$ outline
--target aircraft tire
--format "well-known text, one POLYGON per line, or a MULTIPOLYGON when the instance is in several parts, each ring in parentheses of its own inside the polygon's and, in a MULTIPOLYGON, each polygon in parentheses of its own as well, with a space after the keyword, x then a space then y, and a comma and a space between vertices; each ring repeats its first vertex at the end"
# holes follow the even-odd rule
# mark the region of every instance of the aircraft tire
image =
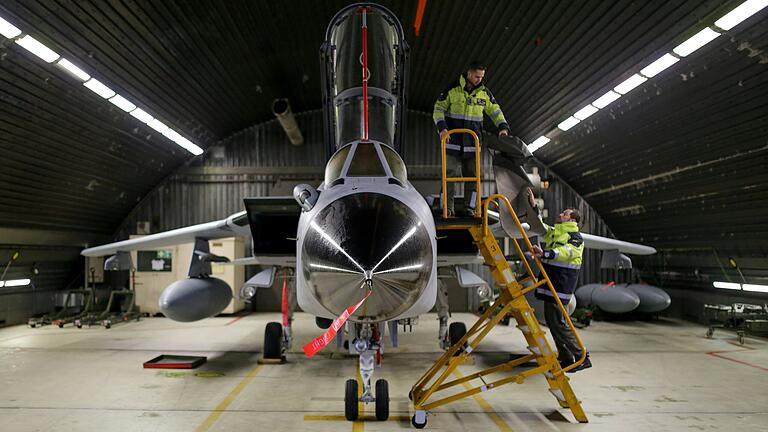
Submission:
POLYGON ((378 379, 375 384, 375 398, 376 396, 375 405, 376 419, 379 421, 386 421, 389 416, 389 405, 388 382, 383 379, 378 379))
POLYGON ((349 379, 346 381, 345 392, 345 418, 350 421, 354 421, 357 420, 359 412, 358 407, 358 382, 354 379, 349 379))
MULTIPOLYGON (((452 322, 449 327, 449 338, 451 346, 456 345, 461 339, 467 333, 466 326, 463 322, 452 322)), ((467 346, 465 342, 464 347, 467 346)), ((460 351, 457 351, 457 355, 460 351)))
POLYGON ((281 359, 282 324, 275 322, 269 322, 265 328, 264 345, 263 357, 269 359, 281 359))

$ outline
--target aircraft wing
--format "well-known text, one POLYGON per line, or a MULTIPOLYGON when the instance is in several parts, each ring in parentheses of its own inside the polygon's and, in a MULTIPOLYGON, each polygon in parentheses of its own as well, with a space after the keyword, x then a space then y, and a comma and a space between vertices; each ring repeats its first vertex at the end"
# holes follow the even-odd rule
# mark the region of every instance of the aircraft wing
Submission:
POLYGON ((91 257, 111 255, 121 251, 129 251, 143 249, 149 249, 186 243, 193 243, 196 238, 206 240, 238 236, 246 236, 250 234, 248 219, 245 211, 232 215, 222 220, 214 221, 149 235, 139 238, 131 239, 85 249, 80 254, 84 256, 91 257))

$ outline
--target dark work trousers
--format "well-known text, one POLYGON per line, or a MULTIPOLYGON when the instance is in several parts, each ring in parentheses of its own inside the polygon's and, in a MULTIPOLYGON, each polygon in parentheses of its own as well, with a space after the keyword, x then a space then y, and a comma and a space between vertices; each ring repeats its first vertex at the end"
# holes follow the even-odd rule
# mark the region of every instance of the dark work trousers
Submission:
MULTIPOLYGON (((474 157, 468 158, 464 158, 456 155, 448 154, 446 160, 446 169, 447 177, 475 177, 476 161, 474 157)), ((475 198, 476 182, 454 182, 447 184, 447 200, 449 212, 453 213, 454 207, 454 197, 463 185, 464 193, 464 200, 465 208, 470 209, 474 209, 476 205, 476 200, 471 200, 475 198)))
POLYGON ((580 347, 576 338, 557 304, 545 300, 544 305, 544 311, 545 321, 550 331, 555 342, 558 353, 558 359, 560 362, 570 364, 579 359, 582 354, 580 347))

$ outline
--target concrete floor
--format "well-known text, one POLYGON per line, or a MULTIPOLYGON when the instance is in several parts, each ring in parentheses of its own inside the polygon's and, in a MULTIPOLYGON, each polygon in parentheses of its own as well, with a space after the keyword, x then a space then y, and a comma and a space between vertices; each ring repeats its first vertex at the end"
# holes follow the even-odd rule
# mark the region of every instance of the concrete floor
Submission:
MULTIPOLYGON (((308 360, 301 351, 302 345, 321 333, 311 316, 298 313, 294 330, 296 339, 286 365, 256 365, 266 322, 279 320, 279 314, 256 314, 238 318, 216 318, 186 325, 159 318, 121 324, 111 328, 32 328, 17 326, 0 330, 0 431, 186 431, 267 430, 271 432, 306 430, 329 431, 343 430, 374 431, 411 429, 407 394, 412 384, 440 354, 436 344, 437 324, 436 315, 423 316, 412 334, 400 334, 401 348, 385 352, 384 364, 374 377, 390 380, 391 420, 383 423, 369 420, 351 423, 343 420, 343 381, 356 375, 357 357, 320 355, 308 360), (192 372, 142 369, 142 363, 162 353, 209 356, 208 363, 192 372)), ((429 416, 426 430, 603 431, 768 430, 768 345, 764 339, 748 338, 744 347, 737 344, 733 333, 718 330, 713 339, 704 339, 705 328, 682 322, 665 320, 652 323, 636 322, 597 322, 580 333, 591 352, 594 368, 571 375, 571 383, 591 422, 578 425, 569 410, 560 409, 540 375, 521 384, 511 384, 437 409, 429 416)), ((523 338, 515 327, 495 328, 478 355, 476 365, 461 366, 461 374, 507 359, 507 352, 525 353, 523 338)), ((475 316, 456 313, 453 318, 471 324, 475 316)), ((366 406, 364 416, 370 417, 374 406, 366 406)))

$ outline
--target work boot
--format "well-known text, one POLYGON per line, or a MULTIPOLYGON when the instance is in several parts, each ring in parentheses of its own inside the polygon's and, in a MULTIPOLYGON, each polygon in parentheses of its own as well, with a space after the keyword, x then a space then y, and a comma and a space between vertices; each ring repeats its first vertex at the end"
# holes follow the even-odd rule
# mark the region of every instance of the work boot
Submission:
POLYGON ((585 360, 578 366, 566 372, 569 373, 573 373, 586 369, 593 367, 589 357, 589 354, 587 354, 585 360))

